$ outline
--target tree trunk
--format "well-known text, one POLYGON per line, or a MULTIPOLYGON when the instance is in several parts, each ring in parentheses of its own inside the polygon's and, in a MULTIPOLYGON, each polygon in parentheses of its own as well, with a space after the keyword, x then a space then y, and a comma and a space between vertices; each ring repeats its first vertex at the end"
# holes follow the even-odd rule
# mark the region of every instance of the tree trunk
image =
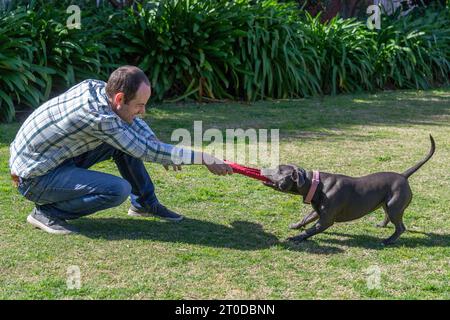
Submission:
POLYGON ((328 6, 325 7, 325 11, 323 16, 323 20, 328 21, 330 20, 342 11, 343 7, 342 1, 340 0, 331 0, 328 6))

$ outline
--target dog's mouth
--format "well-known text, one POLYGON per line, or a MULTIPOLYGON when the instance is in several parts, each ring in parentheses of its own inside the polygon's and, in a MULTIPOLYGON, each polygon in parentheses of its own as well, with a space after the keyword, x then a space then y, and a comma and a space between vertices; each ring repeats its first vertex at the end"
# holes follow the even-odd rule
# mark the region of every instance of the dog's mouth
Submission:
POLYGON ((278 174, 279 174, 278 170, 274 169, 270 169, 264 168, 261 171, 261 175, 268 179, 268 180, 263 182, 263 184, 269 187, 271 187, 275 189, 279 189, 279 186, 276 179, 274 177, 278 174))
POLYGON ((274 182, 269 180, 270 181, 264 181, 263 183, 264 185, 275 189, 279 189, 278 185, 274 182))
POLYGON ((294 183, 291 178, 291 174, 279 169, 280 167, 276 169, 262 169, 260 174, 268 179, 268 181, 264 182, 264 185, 272 188, 278 191, 285 192, 289 192, 297 194, 297 190, 293 190, 294 183))
POLYGON ((278 191, 285 192, 289 190, 290 188, 291 187, 284 182, 279 180, 271 179, 270 177, 266 177, 270 180, 263 182, 264 185, 272 188, 278 191))

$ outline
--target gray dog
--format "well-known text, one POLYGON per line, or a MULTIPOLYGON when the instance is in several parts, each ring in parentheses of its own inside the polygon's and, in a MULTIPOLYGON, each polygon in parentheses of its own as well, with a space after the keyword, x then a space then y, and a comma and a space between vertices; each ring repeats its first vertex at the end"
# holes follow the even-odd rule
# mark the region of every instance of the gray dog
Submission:
POLYGON ((377 226, 384 227, 391 221, 395 227, 395 233, 382 242, 386 245, 394 243, 406 229, 402 219, 405 210, 411 202, 412 193, 407 179, 433 156, 435 149, 435 143, 433 138, 430 134, 431 148, 427 156, 421 161, 401 174, 390 172, 380 172, 357 178, 336 174, 306 171, 294 165, 281 165, 275 170, 262 173, 271 181, 263 183, 279 191, 302 195, 305 203, 311 203, 314 210, 300 221, 289 227, 293 229, 301 228, 314 221, 318 220, 314 226, 289 239, 293 241, 301 241, 322 232, 337 222, 344 222, 358 219, 382 206, 385 213, 385 220, 377 226))

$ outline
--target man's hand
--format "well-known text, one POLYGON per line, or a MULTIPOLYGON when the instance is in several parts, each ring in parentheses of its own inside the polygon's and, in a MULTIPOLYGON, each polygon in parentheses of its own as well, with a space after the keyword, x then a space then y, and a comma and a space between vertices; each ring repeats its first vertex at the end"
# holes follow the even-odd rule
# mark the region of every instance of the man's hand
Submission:
POLYGON ((209 171, 214 174, 219 175, 224 175, 233 174, 232 168, 228 165, 224 163, 220 164, 213 164, 209 165, 205 164, 209 171))
POLYGON ((208 169, 211 173, 218 175, 222 175, 233 174, 233 171, 231 167, 227 164, 226 164, 221 160, 210 155, 206 153, 203 153, 202 161, 203 163, 208 169))
MULTIPOLYGON (((174 171, 180 171, 182 170, 181 165, 171 165, 174 171)), ((167 171, 171 170, 168 168, 170 168, 169 165, 163 165, 163 167, 164 167, 166 171, 167 171)))

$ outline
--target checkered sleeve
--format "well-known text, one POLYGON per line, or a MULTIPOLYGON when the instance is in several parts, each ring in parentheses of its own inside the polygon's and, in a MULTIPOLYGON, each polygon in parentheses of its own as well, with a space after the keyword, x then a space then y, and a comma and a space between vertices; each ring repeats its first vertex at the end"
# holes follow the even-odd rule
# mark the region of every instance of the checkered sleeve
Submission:
POLYGON ((135 118, 131 126, 138 134, 146 138, 147 139, 151 139, 158 140, 155 134, 149 126, 145 121, 139 118, 135 118))
POLYGON ((165 165, 180 164, 193 164, 194 152, 188 149, 181 148, 168 144, 159 141, 151 130, 144 130, 145 127, 139 121, 140 130, 137 130, 135 124, 129 125, 124 122, 115 116, 110 115, 108 116, 102 115, 102 117, 91 122, 94 135, 99 139, 128 154, 145 161, 160 163, 165 165))

